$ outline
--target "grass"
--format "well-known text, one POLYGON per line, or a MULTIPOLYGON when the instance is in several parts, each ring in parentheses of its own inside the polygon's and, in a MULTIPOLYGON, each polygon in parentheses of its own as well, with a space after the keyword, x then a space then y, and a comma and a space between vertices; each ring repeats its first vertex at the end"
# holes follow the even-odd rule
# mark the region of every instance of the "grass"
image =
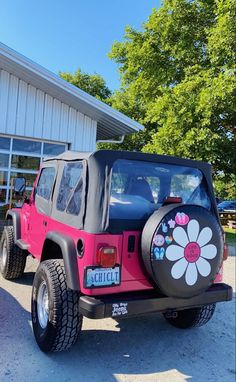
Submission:
POLYGON ((223 226, 224 232, 235 235, 236 233, 236 229, 230 228, 226 226, 223 226))
POLYGON ((236 246, 236 230, 234 229, 232 229, 226 226, 223 226, 224 231, 226 234, 226 240, 227 244, 232 246, 236 246))

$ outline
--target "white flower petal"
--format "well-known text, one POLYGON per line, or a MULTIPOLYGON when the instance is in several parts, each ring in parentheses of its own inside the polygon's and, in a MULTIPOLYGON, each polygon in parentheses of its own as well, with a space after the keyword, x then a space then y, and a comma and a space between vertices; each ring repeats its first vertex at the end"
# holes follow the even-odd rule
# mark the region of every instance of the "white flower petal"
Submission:
POLYGON ((193 219, 188 223, 187 230, 187 231, 190 243, 191 242, 196 242, 199 232, 199 224, 197 220, 193 219))
POLYGON ((185 231, 182 227, 176 227, 173 232, 173 237, 177 244, 178 244, 183 247, 185 247, 188 243, 189 241, 187 235, 185 231))
POLYGON ((211 259, 215 258, 216 254, 217 254, 217 250, 216 246, 212 244, 209 244, 201 248, 201 254, 200 256, 206 259, 211 259))
POLYGON ((199 235, 199 236, 197 240, 197 244, 198 243, 200 247, 202 247, 210 241, 212 237, 212 230, 208 227, 204 227, 206 228, 203 228, 199 235))
POLYGON ((178 279, 182 277, 185 271, 188 264, 188 263, 184 257, 183 258, 177 261, 173 266, 171 270, 172 277, 175 279, 178 279))
POLYGON ((166 250, 166 256, 168 260, 173 261, 179 260, 180 258, 184 257, 184 248, 181 247, 176 245, 170 245, 166 250))
POLYGON ((193 285, 196 283, 198 276, 197 268, 196 267, 195 263, 189 263, 189 264, 187 268, 185 276, 185 280, 187 284, 192 286, 193 285))
POLYGON ((196 263, 197 267, 200 274, 204 277, 208 276, 209 275, 211 271, 211 267, 208 261, 201 257, 196 261, 196 263))

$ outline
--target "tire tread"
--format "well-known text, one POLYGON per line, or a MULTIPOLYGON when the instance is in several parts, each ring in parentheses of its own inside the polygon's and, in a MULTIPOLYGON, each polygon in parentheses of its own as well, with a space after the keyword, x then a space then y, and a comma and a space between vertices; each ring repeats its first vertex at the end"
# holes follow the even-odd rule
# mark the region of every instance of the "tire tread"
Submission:
POLYGON ((50 349, 43 343, 38 343, 42 350, 45 351, 59 352, 64 350, 68 350, 77 340, 82 326, 82 316, 79 312, 79 292, 71 290, 67 288, 66 278, 63 260, 54 259, 45 261, 40 265, 46 268, 50 278, 50 284, 52 289, 53 303, 53 309, 52 319, 49 323, 56 329, 55 334, 52 338, 50 349))
POLYGON ((4 235, 6 235, 7 249, 7 261, 6 266, 2 273, 4 278, 9 280, 12 279, 16 279, 22 277, 22 276, 24 272, 26 261, 26 257, 27 257, 23 250, 18 247, 14 242, 14 230, 13 226, 5 226, 4 229, 2 239, 3 241, 4 235))

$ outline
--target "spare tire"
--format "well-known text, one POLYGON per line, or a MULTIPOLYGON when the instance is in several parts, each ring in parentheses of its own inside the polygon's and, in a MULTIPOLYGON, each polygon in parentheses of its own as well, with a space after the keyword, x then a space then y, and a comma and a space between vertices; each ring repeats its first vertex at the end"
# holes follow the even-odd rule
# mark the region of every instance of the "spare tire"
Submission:
POLYGON ((223 239, 222 230, 219 223, 216 218, 211 212, 200 206, 179 204, 174 204, 162 207, 149 218, 144 227, 142 234, 142 256, 145 267, 148 273, 156 286, 167 296, 182 298, 190 298, 199 294, 206 290, 212 283, 218 271, 223 259, 223 239))

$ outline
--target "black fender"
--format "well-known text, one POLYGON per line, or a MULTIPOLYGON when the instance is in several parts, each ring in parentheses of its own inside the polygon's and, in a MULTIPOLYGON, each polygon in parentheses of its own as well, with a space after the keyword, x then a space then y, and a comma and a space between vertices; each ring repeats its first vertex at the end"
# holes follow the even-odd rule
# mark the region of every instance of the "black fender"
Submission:
POLYGON ((6 216, 6 220, 12 219, 13 230, 14 234, 14 243, 18 242, 16 241, 20 239, 21 239, 21 221, 20 212, 16 211, 14 211, 10 209, 10 210, 7 211, 6 216))
POLYGON ((59 246, 61 250, 64 263, 65 270, 68 288, 73 290, 80 291, 80 284, 78 268, 77 261, 77 253, 76 248, 74 242, 71 237, 58 232, 53 231, 49 231, 46 236, 46 240, 49 240, 55 243, 59 246))

